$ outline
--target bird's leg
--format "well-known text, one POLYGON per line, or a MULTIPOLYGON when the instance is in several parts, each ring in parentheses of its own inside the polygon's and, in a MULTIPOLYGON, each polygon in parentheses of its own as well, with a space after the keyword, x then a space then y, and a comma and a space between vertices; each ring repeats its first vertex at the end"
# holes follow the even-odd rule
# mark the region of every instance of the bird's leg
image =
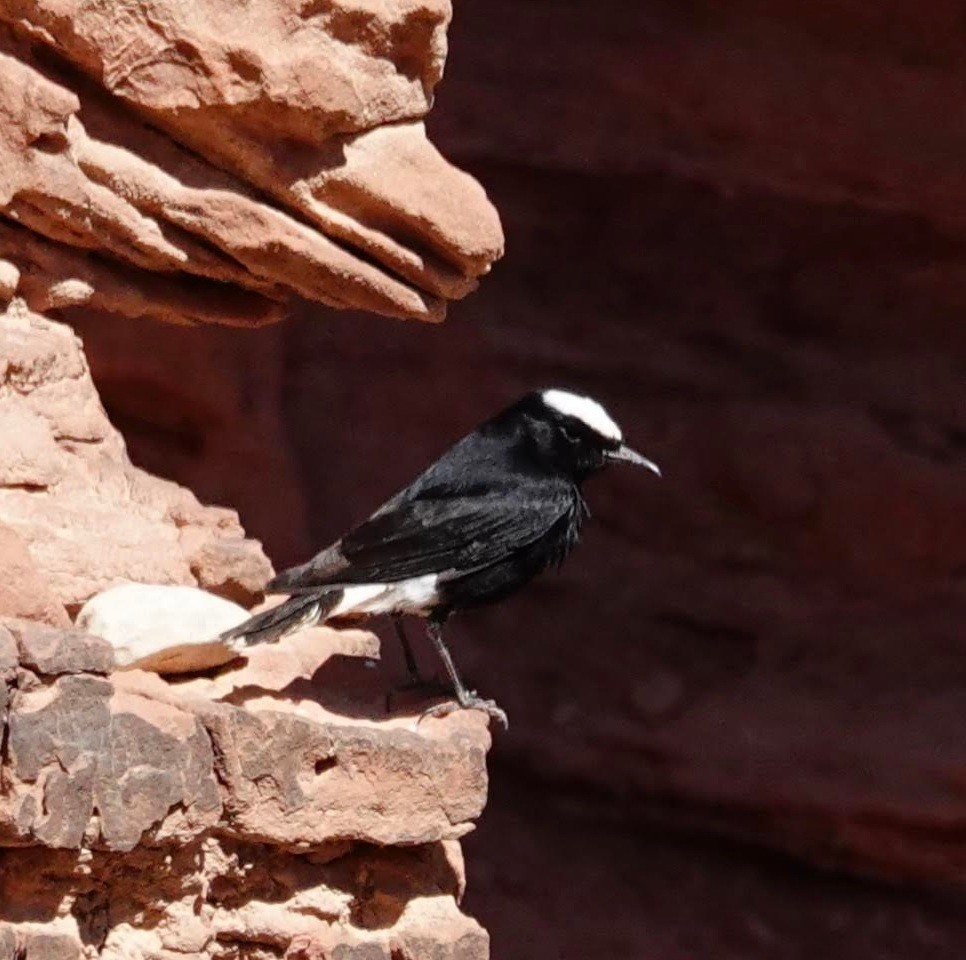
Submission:
POLYGON ((395 630, 401 644, 408 674, 407 686, 415 688, 423 685, 423 680, 419 673, 418 666, 410 643, 404 629, 401 617, 397 615, 392 617, 395 630))
POLYGON ((415 690, 428 691, 435 694, 444 692, 447 688, 435 679, 427 680, 420 675, 414 653, 403 626, 402 617, 395 614, 392 618, 396 633, 401 643, 408 675, 406 681, 390 690, 386 695, 386 712, 390 712, 395 694, 415 690))
POLYGON ((430 619, 427 625, 427 632, 446 670, 454 689, 459 705, 465 707, 474 694, 466 689, 459 675, 454 662, 442 638, 442 624, 430 619))
POLYGON ((481 698, 475 692, 466 689, 458 673, 453 660, 442 638, 442 622, 436 619, 430 619, 427 624, 427 632, 436 650, 442 661, 453 686, 456 697, 456 704, 451 701, 430 708, 421 715, 420 720, 428 716, 440 717, 452 712, 457 706, 464 709, 482 710, 502 725, 504 729, 508 729, 508 719, 506 714, 494 701, 481 698))

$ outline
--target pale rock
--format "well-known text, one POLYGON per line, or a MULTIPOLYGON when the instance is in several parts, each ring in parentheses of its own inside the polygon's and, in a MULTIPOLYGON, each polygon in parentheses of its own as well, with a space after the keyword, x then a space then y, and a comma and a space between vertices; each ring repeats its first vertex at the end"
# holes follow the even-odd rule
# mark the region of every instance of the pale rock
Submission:
POLYGON ((13 298, 16 293, 20 278, 20 272, 14 264, 5 260, 0 260, 0 303, 8 302, 13 298))
POLYGON ((66 458, 58 446, 42 416, 30 409, 26 402, 17 397, 9 397, 0 404, 0 486, 42 490, 57 483, 63 476, 66 458))
POLYGON ((10 678, 14 673, 19 663, 19 651, 16 639, 7 627, 0 625, 0 676, 10 678))
MULTIPOLYGON (((77 338, 69 328, 26 311, 14 301, 0 319, 0 442, 0 521, 24 542, 40 581, 49 585, 36 596, 47 610, 51 593, 62 605, 79 607, 94 594, 123 581, 206 586, 217 593, 250 603, 270 576, 271 568, 257 544, 246 539, 234 511, 202 506, 188 490, 140 471, 130 463, 122 438, 111 425, 101 405, 77 338)), ((58 618, 50 609, 43 619, 58 618)), ((24 615, 24 608, 7 611, 24 615)))
POLYGON ((219 634, 243 622, 250 615, 243 607, 199 589, 186 586, 132 584, 116 586, 93 597, 82 607, 75 620, 76 626, 107 641, 113 649, 117 666, 151 670, 162 674, 194 672, 227 663, 238 655, 217 639, 219 634))
POLYGON ((379 641, 372 633, 362 630, 335 630, 323 625, 291 633, 275 643, 254 645, 244 651, 234 664, 212 676, 197 677, 177 683, 179 692, 193 694, 212 700, 227 700, 240 691, 256 691, 265 696, 271 709, 285 709, 291 700, 276 702, 271 695, 285 690, 298 680, 309 680, 334 656, 365 658, 379 658, 379 641))
POLYGON ((45 622, 55 626, 66 627, 70 622, 63 604, 58 601, 48 581, 39 572, 22 538, 10 526, 0 523, 0 567, 4 575, 0 579, 0 617, 12 617, 45 622))
POLYGON ((18 649, 19 665, 41 675, 53 676, 91 673, 104 675, 110 672, 115 663, 111 648, 103 638, 90 635, 77 628, 62 628, 20 619, 6 618, 0 624, 0 628, 14 638, 18 649))
POLYGON ((59 281, 50 285, 47 292, 47 303, 43 306, 42 310, 56 310, 88 303, 94 298, 96 292, 94 287, 91 283, 84 280, 71 278, 59 281))

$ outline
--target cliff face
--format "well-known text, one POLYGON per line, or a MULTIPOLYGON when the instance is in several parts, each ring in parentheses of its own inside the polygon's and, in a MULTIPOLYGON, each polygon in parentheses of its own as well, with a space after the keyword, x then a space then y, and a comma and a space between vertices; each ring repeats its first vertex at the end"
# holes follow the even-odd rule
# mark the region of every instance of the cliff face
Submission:
MULTIPOLYGON (((453 275, 437 269, 439 251, 469 279, 499 244, 471 242, 458 224, 490 222, 449 173, 400 181, 415 198, 403 204, 388 183, 435 169, 387 140, 404 135, 423 142, 416 117, 437 73, 405 64, 405 50, 438 60, 440 7, 393 5, 399 26, 376 29, 382 6, 304 4, 279 16, 250 3, 266 36, 296 39, 305 19, 319 18, 336 49, 367 73, 373 108, 391 123, 359 134, 366 123, 344 89, 326 96, 332 119, 315 109, 267 115, 282 102, 308 102, 242 62, 271 55, 236 40, 240 26, 199 10, 181 42, 162 5, 142 5, 162 28, 127 51, 102 47, 97 15, 71 10, 76 35, 40 4, 18 4, 5 43, 19 70, 28 67, 72 97, 50 135, 16 149, 39 164, 23 195, 15 243, 20 271, 0 267, 0 284, 82 330, 96 382, 136 462, 236 508, 278 564, 303 559, 421 468, 452 437, 521 390, 561 381, 605 400, 634 442, 662 464, 665 481, 612 472, 587 491, 594 515, 585 541, 559 576, 454 626, 454 651, 473 683, 507 707, 514 721, 499 745, 494 802, 467 850, 475 868, 469 906, 486 920, 502 957, 961 959, 966 941, 961 902, 928 897, 921 890, 962 887, 965 747, 960 733, 963 706, 963 33, 957 4, 460 0, 450 33, 455 53, 428 128, 434 143, 483 181, 502 210, 514 253, 443 329, 389 324, 351 312, 298 309, 297 321, 239 335, 215 325, 194 328, 131 322, 116 313, 250 324, 274 317, 279 284, 305 298, 431 316, 453 275), (171 251, 155 239, 147 250, 113 234, 115 219, 87 221, 72 214, 62 163, 78 157, 85 178, 152 218, 171 251), (310 244, 302 255, 267 207, 354 253, 346 269, 310 244), (292 135, 269 182, 256 142, 261 122, 292 135), (61 265, 99 223, 97 282, 61 265), (211 115, 232 136, 198 135, 211 115), (383 172, 366 181, 364 157, 378 158, 383 172), (306 148, 304 119, 326 133, 306 148), (346 162, 328 180, 327 149, 346 162), (387 239, 425 257, 421 268, 387 239)), ((48 586, 19 590, 10 610, 56 623, 64 603, 48 586)), ((15 540, 4 557, 25 568, 29 554, 15 540)))
POLYGON ((37 613, 52 623, 65 623, 65 608, 72 611, 98 591, 121 581, 198 585, 234 599, 252 602, 272 570, 259 545, 245 538, 234 510, 202 506, 189 491, 132 466, 121 437, 106 418, 78 340, 69 328, 32 313, 17 299, 0 316, 0 540, 18 568, 18 576, 6 580, 0 614, 27 616, 37 613))
POLYGON ((46 958, 277 957, 486 958, 489 944, 482 928, 458 910, 465 879, 458 840, 482 810, 486 794, 485 755, 489 740, 481 717, 462 716, 413 734, 411 720, 367 721, 381 714, 378 690, 342 665, 338 704, 318 702, 309 678, 332 671, 331 657, 373 656, 379 648, 369 634, 316 630, 293 646, 262 651, 227 679, 171 684, 138 670, 111 675, 111 649, 103 640, 76 632, 9 619, 0 622, 0 696, 4 747, 0 806, 0 957, 46 958), (345 717, 347 702, 358 719, 345 717))
POLYGON ((135 469, 101 407, 74 333, 13 303, 0 318, 0 548, 4 562, 0 617, 0 957, 30 960, 251 957, 486 958, 487 933, 457 908, 465 885, 459 841, 486 802, 488 735, 482 717, 473 714, 428 721, 415 732, 412 712, 388 714, 384 695, 393 678, 366 668, 380 653, 375 636, 358 631, 311 630, 278 646, 264 647, 212 678, 198 677, 170 683, 142 671, 114 672, 114 652, 106 641, 70 627, 69 612, 98 590, 117 582, 196 584, 243 601, 253 598, 272 571, 258 544, 245 538, 233 511, 201 506, 189 491, 135 469))
POLYGON ((374 670, 379 641, 363 631, 312 630, 215 671, 167 682, 151 672, 118 669, 122 649, 71 625, 84 601, 122 582, 197 587, 247 606, 258 600, 273 568, 230 508, 203 506, 189 490, 137 468, 103 406, 71 323, 117 318, 111 339, 122 356, 130 346, 155 375, 150 383, 127 368, 106 379, 127 401, 117 412, 122 431, 160 417, 158 472, 171 476, 190 459, 237 465, 216 497, 254 489, 266 510, 284 509, 298 544, 303 510, 294 461, 273 438, 281 428, 276 409, 258 398, 277 361, 263 353, 241 379, 222 377, 223 338, 200 336, 177 358, 158 350, 153 318, 189 326, 256 326, 282 318, 306 301, 431 321, 442 319, 448 301, 467 294, 503 249, 499 220, 478 184, 439 155, 422 126, 443 68, 450 11, 447 2, 228 3, 15 3, 0 4, 0 708, 0 960, 204 960, 229 959, 486 960, 488 934, 458 908, 465 884, 460 842, 486 803, 488 733, 482 717, 465 714, 415 725, 416 706, 386 706, 389 672, 374 670), (179 385, 199 388, 198 403, 186 405, 179 385))
POLYGON ((249 326, 280 319, 301 299, 400 317, 440 320, 448 300, 465 295, 503 250, 499 221, 478 183, 446 162, 428 140, 422 123, 443 68, 450 9, 445 1, 311 4, 272 1, 247 4, 241 16, 232 4, 185 5, 167 0, 117 7, 79 1, 71 3, 10 2, 0 9, 0 180, 0 253, 19 269, 16 291, 36 310, 83 306, 128 317, 249 326))

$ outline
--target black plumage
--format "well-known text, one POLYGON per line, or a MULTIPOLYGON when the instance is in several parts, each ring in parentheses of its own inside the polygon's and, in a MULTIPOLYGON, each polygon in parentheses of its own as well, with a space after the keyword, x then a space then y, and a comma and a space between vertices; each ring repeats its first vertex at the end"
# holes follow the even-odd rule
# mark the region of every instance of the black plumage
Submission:
MULTIPOLYGON (((451 612, 503 599, 545 569, 562 563, 579 539, 581 526, 588 513, 581 491, 582 481, 611 460, 626 460, 657 470, 654 464, 627 448, 615 423, 594 400, 560 390, 547 390, 529 394, 464 437, 366 520, 304 564, 282 572, 269 583, 267 592, 292 594, 289 600, 222 635, 238 647, 274 639, 321 619, 385 613, 391 615, 414 614, 428 618, 429 633, 450 674, 460 706, 484 709, 505 723, 505 714, 491 701, 483 701, 464 688, 441 637, 441 626, 451 612)), ((404 634, 400 633, 411 672, 415 664, 404 634)))

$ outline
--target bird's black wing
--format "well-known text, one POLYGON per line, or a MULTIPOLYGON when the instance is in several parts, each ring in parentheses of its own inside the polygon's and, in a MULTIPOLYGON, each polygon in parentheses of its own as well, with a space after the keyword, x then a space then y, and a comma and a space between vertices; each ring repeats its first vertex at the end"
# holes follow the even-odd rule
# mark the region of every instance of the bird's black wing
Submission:
POLYGON ((495 564, 543 537, 575 509, 575 492, 568 486, 552 487, 532 486, 471 496, 444 497, 424 496, 375 514, 309 563, 278 576, 272 588, 292 592, 335 583, 393 582, 432 573, 439 574, 443 580, 495 564))

